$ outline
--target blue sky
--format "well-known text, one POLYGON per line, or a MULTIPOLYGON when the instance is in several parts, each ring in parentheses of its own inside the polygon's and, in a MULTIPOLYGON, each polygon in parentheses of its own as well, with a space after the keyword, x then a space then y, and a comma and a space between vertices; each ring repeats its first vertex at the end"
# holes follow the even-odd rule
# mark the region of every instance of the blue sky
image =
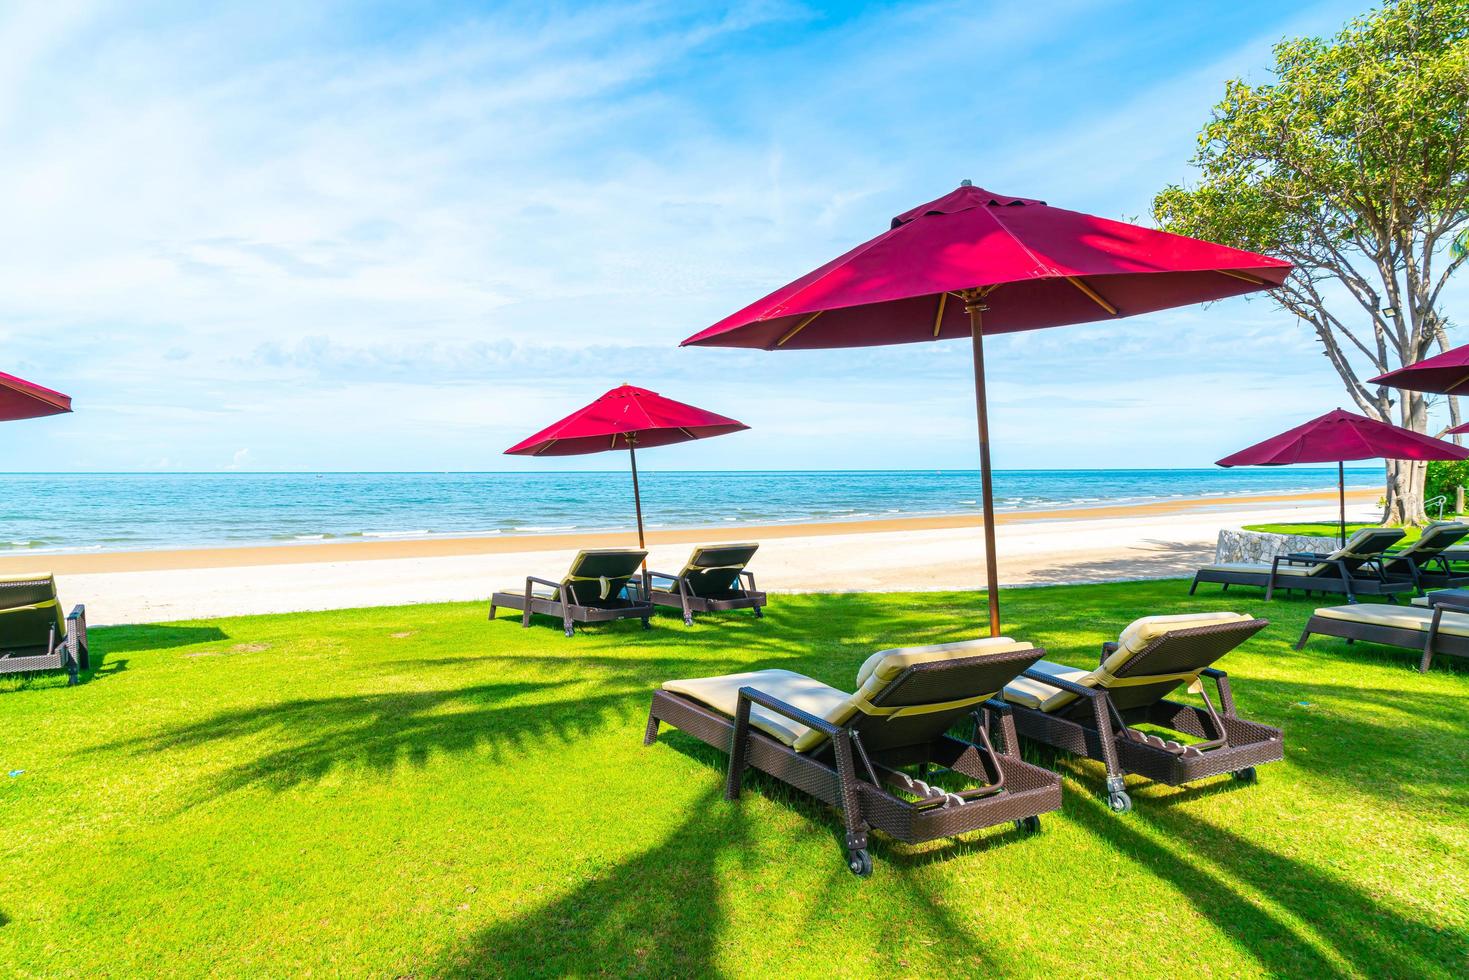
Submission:
MULTIPOLYGON (((1286 35, 1333 32, 1363 2, 1198 4, 1053 2, 974 4, 497 5, 460 3, 97 4, 21 0, 0 10, 0 368, 73 394, 75 415, 0 426, 0 467, 10 470, 525 469, 500 450, 619 382, 630 381, 747 421, 753 432, 657 452, 655 468, 971 468, 976 465, 968 349, 958 344, 779 354, 675 348, 681 339, 885 228, 890 216, 948 191, 961 180, 1111 217, 1147 217, 1153 192, 1188 175, 1195 136, 1229 76, 1263 77, 1272 42, 1286 35)), ((995 338, 989 351, 996 466, 1014 468, 1202 465, 1346 400, 1310 333, 1264 301, 1236 301, 1132 320, 995 338)), ((605 469, 609 460, 582 456, 544 465, 605 469)))

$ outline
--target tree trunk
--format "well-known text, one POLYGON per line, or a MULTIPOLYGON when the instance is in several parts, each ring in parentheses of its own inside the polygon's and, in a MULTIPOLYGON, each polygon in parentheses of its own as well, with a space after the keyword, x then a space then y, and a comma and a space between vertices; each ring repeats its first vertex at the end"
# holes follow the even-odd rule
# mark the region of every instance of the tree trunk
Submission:
POLYGON ((1427 521, 1423 500, 1426 471, 1426 463, 1408 460, 1387 460, 1386 465, 1386 483, 1387 487, 1386 504, 1383 522, 1387 524, 1421 524, 1427 521))

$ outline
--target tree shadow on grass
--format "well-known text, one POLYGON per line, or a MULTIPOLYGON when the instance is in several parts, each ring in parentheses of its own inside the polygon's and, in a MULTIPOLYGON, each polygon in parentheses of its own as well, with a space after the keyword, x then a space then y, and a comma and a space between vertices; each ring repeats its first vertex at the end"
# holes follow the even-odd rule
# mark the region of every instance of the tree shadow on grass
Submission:
POLYGON ((689 817, 657 846, 601 871, 570 892, 472 936, 445 959, 424 971, 425 975, 453 977, 586 975, 711 976, 720 972, 715 959, 717 938, 724 921, 718 859, 725 850, 744 848, 745 820, 737 808, 719 807, 718 790, 710 790, 689 806, 689 817))
MULTIPOLYGON (((519 682, 481 685, 433 691, 397 692, 300 699, 222 712, 204 720, 118 744, 113 750, 137 754, 185 751, 211 744, 266 737, 270 747, 214 777, 186 807, 233 790, 259 785, 278 791, 319 780, 337 768, 389 771, 402 764, 423 765, 432 754, 484 751, 497 761, 517 752, 546 752, 546 740, 570 741, 617 723, 629 721, 643 693, 620 690, 548 700, 543 696, 571 682, 519 682)), ((230 756, 244 754, 232 748, 230 756)))
POLYGON ((1068 815, 1119 852, 1130 857, 1155 876, 1170 882, 1195 909, 1225 934, 1232 937, 1240 949, 1255 959, 1263 969, 1276 975, 1322 977, 1342 975, 1339 966, 1316 949, 1287 922, 1236 889, 1229 881, 1136 830, 1130 823, 1131 815, 1121 818, 1111 813, 1099 799, 1072 797, 1067 808, 1068 815))
POLYGON ((94 651, 100 650, 108 654, 151 651, 208 643, 228 639, 229 635, 217 626, 209 625, 191 626, 185 625, 164 624, 160 625, 135 625, 95 628, 88 631, 89 646, 94 651))
MULTIPOLYGON (((1469 954, 1469 935, 1462 930, 1426 922, 1410 914, 1404 915, 1374 899, 1369 892, 1318 868, 1281 855, 1228 830, 1201 820, 1195 815, 1164 809, 1140 808, 1129 817, 1142 819, 1174 840, 1191 854, 1198 855, 1268 896, 1304 922, 1362 975, 1413 976, 1451 975, 1451 963, 1463 963, 1469 954)), ((1245 931, 1257 956, 1260 949, 1254 931, 1245 931)), ((1112 820, 1116 826, 1128 821, 1112 820)))

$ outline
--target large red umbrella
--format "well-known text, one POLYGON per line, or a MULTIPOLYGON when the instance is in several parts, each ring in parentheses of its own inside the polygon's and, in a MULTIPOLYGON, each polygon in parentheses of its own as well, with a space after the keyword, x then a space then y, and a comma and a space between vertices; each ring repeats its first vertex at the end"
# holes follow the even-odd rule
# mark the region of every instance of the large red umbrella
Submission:
POLYGON ((1227 467, 1243 465, 1285 465, 1299 463, 1338 462, 1341 541, 1345 545, 1344 461, 1368 459, 1453 460, 1469 458, 1469 450, 1413 431, 1342 410, 1336 410, 1219 460, 1216 465, 1227 467))
POLYGON ((631 466, 639 546, 645 546, 635 449, 667 445, 731 433, 749 428, 739 421, 664 397, 649 390, 625 384, 607 392, 586 406, 506 450, 506 454, 537 456, 579 455, 625 448, 628 452, 631 466))
POLYGON ((71 400, 69 396, 5 373, 0 373, 0 422, 40 417, 71 412, 71 400))
POLYGON ((688 339, 683 344, 780 349, 838 348, 971 338, 974 365, 991 635, 999 635, 997 569, 982 339, 984 335, 1117 318, 1233 296, 1279 285, 1290 270, 1289 262, 1055 207, 1042 201, 995 194, 965 182, 952 193, 893 218, 889 230, 688 339))
POLYGON ((1386 373, 1370 380, 1368 384, 1378 384, 1421 392, 1455 395, 1469 394, 1469 345, 1457 347, 1407 366, 1386 373))

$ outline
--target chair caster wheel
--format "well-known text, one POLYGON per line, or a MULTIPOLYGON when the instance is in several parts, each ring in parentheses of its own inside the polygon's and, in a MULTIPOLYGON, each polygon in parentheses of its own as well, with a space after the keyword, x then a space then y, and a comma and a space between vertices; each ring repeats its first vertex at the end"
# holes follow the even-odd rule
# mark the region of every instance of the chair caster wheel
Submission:
POLYGON ((1111 810, 1116 813, 1125 813, 1131 811, 1132 807, 1132 802, 1130 797, 1125 791, 1117 791, 1108 795, 1107 801, 1111 810))
POLYGON ((1033 815, 1014 822, 1016 829, 1027 833, 1034 834, 1039 832, 1041 827, 1039 816, 1033 815))
POLYGON ((848 867, 851 872, 859 877, 866 878, 872 874, 873 866, 869 852, 865 849, 854 849, 848 851, 848 867))
POLYGON ((1232 778, 1237 781, 1246 784, 1253 784, 1259 781, 1255 767, 1248 767, 1231 773, 1232 778))

